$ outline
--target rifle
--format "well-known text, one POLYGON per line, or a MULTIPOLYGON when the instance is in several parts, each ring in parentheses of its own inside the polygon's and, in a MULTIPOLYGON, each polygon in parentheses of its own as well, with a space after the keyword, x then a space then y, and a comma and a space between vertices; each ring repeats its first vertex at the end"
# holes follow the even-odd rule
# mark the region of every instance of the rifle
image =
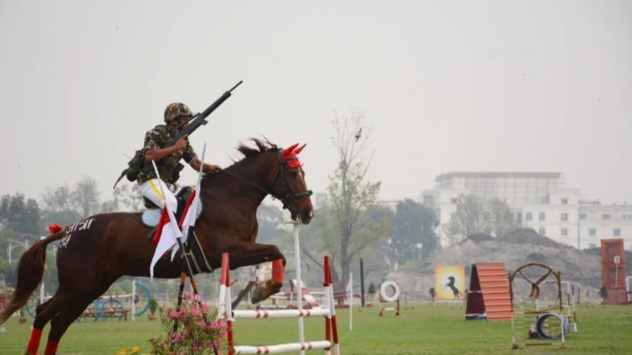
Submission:
POLYGON ((184 136, 192 133, 202 125, 206 125, 206 118, 218 107, 226 100, 230 97, 233 90, 243 83, 243 79, 236 84, 236 85, 226 92, 205 110, 203 112, 195 114, 188 122, 188 125, 182 130, 177 133, 175 137, 168 142, 167 147, 173 146, 178 140, 184 136))

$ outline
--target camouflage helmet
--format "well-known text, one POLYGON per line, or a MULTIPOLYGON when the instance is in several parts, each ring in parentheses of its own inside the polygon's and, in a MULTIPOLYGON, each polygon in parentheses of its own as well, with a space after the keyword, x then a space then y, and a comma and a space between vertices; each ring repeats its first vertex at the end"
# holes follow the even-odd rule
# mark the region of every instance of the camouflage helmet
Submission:
POLYGON ((164 114, 164 122, 168 123, 175 119, 186 116, 191 116, 193 115, 191 111, 188 106, 182 103, 170 103, 166 108, 164 114))

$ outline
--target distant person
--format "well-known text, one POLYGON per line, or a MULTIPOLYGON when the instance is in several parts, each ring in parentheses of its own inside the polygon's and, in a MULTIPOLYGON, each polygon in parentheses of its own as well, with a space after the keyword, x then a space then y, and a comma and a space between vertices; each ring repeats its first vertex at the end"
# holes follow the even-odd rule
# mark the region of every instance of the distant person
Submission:
MULTIPOLYGON (((143 149, 144 163, 137 176, 137 181, 141 195, 162 209, 165 204, 165 199, 174 212, 177 208, 177 202, 174 194, 177 189, 176 183, 184 166, 180 161, 182 159, 198 172, 202 163, 189 143, 188 135, 183 136, 172 146, 168 146, 168 142, 175 137, 179 129, 183 129, 193 115, 188 106, 182 103, 171 103, 166 108, 164 114, 164 124, 160 124, 146 132, 143 149), (152 162, 155 162, 161 179, 157 178, 152 162)), ((211 173, 218 173, 221 169, 218 165, 204 164, 202 172, 211 173)))

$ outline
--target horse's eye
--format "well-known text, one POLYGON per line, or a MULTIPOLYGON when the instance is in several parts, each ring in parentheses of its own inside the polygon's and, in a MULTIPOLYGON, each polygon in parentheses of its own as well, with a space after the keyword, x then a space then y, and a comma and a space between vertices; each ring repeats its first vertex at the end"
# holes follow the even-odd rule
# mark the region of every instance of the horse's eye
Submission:
POLYGON ((298 171, 292 171, 288 173, 290 174, 289 175, 294 178, 297 177, 298 173, 298 171))

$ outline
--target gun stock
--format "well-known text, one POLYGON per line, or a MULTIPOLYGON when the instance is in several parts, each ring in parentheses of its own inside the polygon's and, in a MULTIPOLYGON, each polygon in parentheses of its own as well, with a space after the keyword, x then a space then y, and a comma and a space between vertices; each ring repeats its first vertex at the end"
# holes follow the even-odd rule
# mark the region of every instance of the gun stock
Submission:
POLYGON ((240 85, 244 82, 241 79, 237 84, 227 91, 206 109, 202 112, 194 115, 185 128, 177 133, 175 137, 168 142, 167 147, 173 146, 179 139, 186 135, 189 135, 199 128, 201 126, 207 124, 206 118, 225 101, 232 95, 232 91, 236 89, 240 85))

